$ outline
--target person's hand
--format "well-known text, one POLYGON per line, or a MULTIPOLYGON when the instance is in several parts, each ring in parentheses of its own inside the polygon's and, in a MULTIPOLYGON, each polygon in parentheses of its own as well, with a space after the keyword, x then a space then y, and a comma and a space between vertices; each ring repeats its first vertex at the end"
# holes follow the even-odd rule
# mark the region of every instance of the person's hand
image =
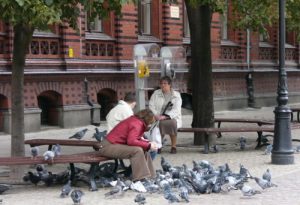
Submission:
POLYGON ((157 151, 158 149, 158 147, 156 143, 154 142, 150 142, 151 145, 150 148, 151 151, 157 151))
POLYGON ((168 118, 164 115, 155 115, 155 119, 158 120, 164 120, 168 118))

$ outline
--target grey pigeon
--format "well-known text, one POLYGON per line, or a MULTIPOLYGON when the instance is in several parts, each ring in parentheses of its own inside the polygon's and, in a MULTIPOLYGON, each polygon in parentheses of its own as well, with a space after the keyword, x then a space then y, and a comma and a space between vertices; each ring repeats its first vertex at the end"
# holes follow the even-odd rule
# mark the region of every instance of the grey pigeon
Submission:
POLYGON ((245 196, 250 197, 256 194, 262 194, 260 193, 262 192, 255 190, 249 186, 244 184, 240 189, 244 197, 245 196))
POLYGON ((273 145, 271 144, 269 145, 267 145, 265 150, 264 153, 266 155, 270 155, 272 153, 273 145))
POLYGON ((140 193, 138 194, 137 194, 134 200, 134 203, 135 201, 138 205, 142 205, 146 203, 146 199, 144 195, 140 193))
POLYGON ((272 187, 277 187, 277 185, 272 183, 272 182, 267 181, 267 180, 256 177, 253 177, 256 182, 262 189, 266 189, 272 187))
POLYGON ((94 137, 97 141, 102 142, 104 138, 105 138, 107 134, 107 130, 101 131, 101 133, 97 127, 95 129, 95 134, 94 132, 93 139, 94 137))
POLYGON ((169 203, 180 202, 180 200, 179 200, 177 195, 173 192, 172 193, 171 187, 172 186, 168 185, 164 187, 164 192, 163 190, 164 196, 164 198, 168 200, 169 203))
POLYGON ((125 185, 124 183, 119 180, 121 179, 117 179, 116 185, 113 187, 112 187, 110 191, 104 194, 106 198, 114 197, 114 198, 123 196, 124 195, 124 191, 123 188, 125 185))
POLYGON ((170 171, 171 166, 172 167, 170 163, 166 161, 166 160, 162 155, 161 160, 161 166, 163 170, 163 171, 167 172, 170 171))
POLYGON ((246 138, 242 136, 241 136, 239 141, 240 145, 240 149, 243 150, 245 149, 246 145, 246 138))
POLYGON ((187 187, 186 187, 182 184, 181 186, 180 184, 179 191, 179 196, 184 200, 187 202, 189 202, 189 196, 187 187))
POLYGON ((11 186, 9 185, 4 184, 0 184, 0 194, 1 194, 10 189, 11 186))
POLYGON ((77 189, 76 189, 72 191, 71 194, 71 198, 73 201, 73 203, 77 205, 81 203, 81 199, 83 195, 83 192, 81 190, 77 189))
POLYGON ((30 150, 32 158, 34 158, 38 156, 39 154, 39 147, 35 146, 30 148, 32 149, 30 150))
POLYGON ((61 155, 61 146, 58 144, 57 144, 52 147, 52 151, 53 151, 55 156, 57 156, 61 155))
POLYGON ((48 162, 53 163, 53 160, 55 156, 55 153, 51 150, 47 150, 43 155, 45 161, 50 161, 48 162))
POLYGON ((39 175, 32 173, 34 172, 29 171, 27 175, 24 177, 23 178, 24 181, 28 181, 28 180, 32 183, 36 185, 41 181, 41 177, 39 175))
POLYGON ((300 145, 296 146, 295 150, 296 152, 300 152, 300 145))
POLYGON ((264 173, 262 177, 263 179, 268 181, 271 182, 271 177, 272 179, 271 173, 269 169, 267 169, 265 173, 264 173))
POLYGON ((71 180, 70 180, 66 183, 68 184, 65 184, 62 188, 61 192, 60 197, 63 198, 67 196, 68 196, 72 189, 71 184, 71 180))
POLYGON ((77 132, 73 135, 70 137, 68 138, 70 139, 74 138, 75 139, 81 140, 84 136, 86 133, 88 129, 86 128, 82 130, 77 132))

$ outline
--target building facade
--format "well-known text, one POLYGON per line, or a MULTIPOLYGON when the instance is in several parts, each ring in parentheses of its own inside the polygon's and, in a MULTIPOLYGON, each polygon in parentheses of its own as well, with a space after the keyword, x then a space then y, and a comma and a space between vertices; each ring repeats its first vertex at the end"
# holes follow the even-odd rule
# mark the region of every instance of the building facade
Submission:
MULTIPOLYGON (((25 131, 39 131, 43 125, 52 125, 62 127, 82 126, 92 123, 96 124, 105 119, 106 114, 116 101, 122 98, 126 92, 135 90, 134 77, 133 49, 136 44, 155 43, 161 46, 182 46, 186 49, 189 62, 190 49, 189 31, 187 17, 183 1, 179 0, 177 4, 164 4, 157 0, 143 0, 137 5, 123 5, 121 18, 112 14, 106 19, 89 19, 87 14, 83 10, 78 21, 78 32, 65 25, 52 26, 48 32, 35 31, 27 56, 25 72, 24 98, 25 106, 25 131)), ((247 73, 252 72, 255 101, 257 106, 270 105, 276 104, 276 97, 278 73, 278 33, 277 28, 268 28, 269 38, 265 39, 257 33, 234 29, 230 25, 230 2, 227 11, 224 15, 215 13, 212 20, 211 33, 211 38, 213 65, 213 81, 215 110, 238 108, 247 106, 248 99, 246 77, 247 73)), ((0 131, 10 132, 11 106, 11 68, 13 37, 13 31, 11 25, 4 23, 0 23, 0 131)), ((300 64, 299 45, 293 33, 287 33, 286 54, 286 64, 288 76, 289 96, 289 102, 299 101, 300 94, 297 88, 300 83, 299 62, 300 64)), ((174 82, 174 87, 182 93, 188 92, 188 69, 182 69, 177 72, 174 82)), ((160 71, 150 71, 150 76, 147 80, 149 87, 157 87, 160 76, 160 71)))

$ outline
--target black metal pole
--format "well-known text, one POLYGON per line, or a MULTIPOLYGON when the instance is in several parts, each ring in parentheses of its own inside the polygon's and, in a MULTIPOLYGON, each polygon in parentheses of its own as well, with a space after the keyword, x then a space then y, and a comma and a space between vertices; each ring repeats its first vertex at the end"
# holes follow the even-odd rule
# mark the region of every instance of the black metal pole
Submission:
POLYGON ((288 100, 287 79, 287 75, 285 69, 285 0, 279 0, 279 76, 277 92, 277 102, 278 104, 274 111, 275 115, 275 121, 273 149, 271 158, 272 164, 294 164, 294 152, 292 148, 292 144, 290 122, 291 109, 287 106, 288 100))

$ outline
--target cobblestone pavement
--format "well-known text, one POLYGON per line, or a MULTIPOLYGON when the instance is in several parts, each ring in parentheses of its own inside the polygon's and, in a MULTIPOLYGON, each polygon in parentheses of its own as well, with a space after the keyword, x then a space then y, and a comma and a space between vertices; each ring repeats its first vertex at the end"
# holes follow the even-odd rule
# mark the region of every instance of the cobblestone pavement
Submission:
MULTIPOLYGON (((267 168, 271 170, 273 177, 273 182, 279 186, 262 191, 262 193, 253 197, 243 197, 240 191, 236 190, 225 194, 206 194, 200 195, 192 194, 190 204, 199 204, 206 205, 210 204, 231 205, 264 205, 279 204, 300 205, 299 198, 300 188, 300 154, 294 153, 295 163, 291 165, 275 165, 271 164, 271 156, 264 154, 264 147, 259 150, 255 150, 256 140, 257 135, 254 133, 225 133, 222 138, 217 139, 217 143, 220 148, 220 152, 216 153, 202 154, 203 147, 193 145, 193 135, 188 133, 179 133, 178 138, 178 151, 176 155, 169 154, 169 140, 163 150, 162 155, 174 165, 181 165, 185 162, 190 168, 192 164, 192 160, 200 160, 204 159, 210 161, 215 166, 223 165, 226 161, 234 172, 238 172, 240 163, 248 168, 252 175, 260 177, 267 168), (246 150, 240 151, 238 144, 238 138, 243 135, 247 140, 246 150)), ((46 187, 43 185, 13 185, 13 188, 0 196, 3 200, 2 204, 34 204, 38 205, 55 204, 72 204, 71 198, 60 199, 59 195, 61 187, 56 186, 52 187, 46 187)), ((113 205, 134 204, 133 199, 137 193, 130 191, 125 193, 124 197, 117 199, 105 199, 104 195, 108 190, 103 188, 95 192, 90 192, 86 186, 79 187, 86 193, 82 200, 82 204, 86 205, 114 203, 113 205)), ((243 117, 270 120, 274 120, 273 107, 265 107, 260 109, 250 109, 250 108, 232 111, 224 111, 216 113, 215 117, 243 117)), ((26 134, 26 139, 37 138, 52 138, 65 139, 82 128, 62 129, 55 129, 51 128, 38 132, 26 134)), ((10 135, 1 134, 0 156, 9 156, 10 140, 10 135)), ((147 204, 160 205, 168 204, 161 194, 146 194, 147 204)), ((184 126, 187 127, 191 124, 192 116, 190 112, 185 110, 183 117, 184 126)), ((6 175, 8 171, 8 167, 0 167, 1 176, 0 179, 4 183, 7 179, 6 175)), ((55 173, 66 168, 65 165, 55 165, 47 168, 55 173)), ((86 136, 86 140, 91 140, 94 130, 94 126, 88 126, 89 131, 86 136)), ((293 130, 292 135, 293 139, 300 139, 300 130, 293 130)), ((74 149, 63 147, 63 154, 74 153, 74 149)), ((157 158, 154 162, 156 167, 160 168, 160 158, 159 154, 157 158)), ((87 148, 76 148, 76 152, 91 151, 87 148)), ((254 188, 260 190, 260 189, 252 180, 248 183, 254 188)), ((100 130, 104 130, 106 126, 104 122, 100 125, 100 130)), ((293 142, 294 147, 300 144, 300 142, 293 142)), ((26 153, 29 153, 29 147, 26 147, 26 153)))

